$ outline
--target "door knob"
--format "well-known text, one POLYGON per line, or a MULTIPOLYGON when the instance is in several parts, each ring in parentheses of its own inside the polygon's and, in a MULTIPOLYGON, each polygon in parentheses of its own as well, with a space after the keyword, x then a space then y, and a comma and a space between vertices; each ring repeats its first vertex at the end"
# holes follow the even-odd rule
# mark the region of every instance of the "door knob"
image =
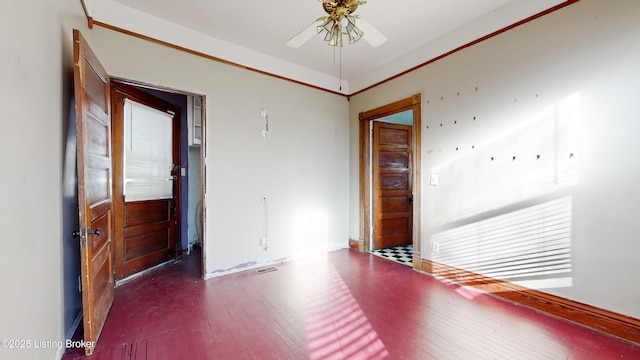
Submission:
MULTIPOLYGON (((81 232, 77 230, 76 230, 71 233, 72 237, 77 238, 80 236, 81 236, 81 232)), ((95 235, 100 236, 101 232, 99 228, 94 231, 96 232, 93 232, 89 231, 88 234, 91 235, 95 235)))

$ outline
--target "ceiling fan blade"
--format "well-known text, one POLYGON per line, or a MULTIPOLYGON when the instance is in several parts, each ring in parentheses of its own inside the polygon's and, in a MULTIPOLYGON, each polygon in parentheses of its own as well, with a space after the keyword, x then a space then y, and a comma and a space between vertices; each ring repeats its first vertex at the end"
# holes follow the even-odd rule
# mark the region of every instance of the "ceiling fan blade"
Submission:
POLYGON ((304 29, 287 41, 287 45, 293 48, 298 48, 310 39, 317 34, 317 28, 323 21, 323 17, 313 22, 308 27, 304 29))
POLYGON ((367 41, 372 47, 377 47, 383 44, 387 39, 383 34, 376 29, 368 22, 360 17, 357 17, 356 24, 364 33, 363 39, 367 41))

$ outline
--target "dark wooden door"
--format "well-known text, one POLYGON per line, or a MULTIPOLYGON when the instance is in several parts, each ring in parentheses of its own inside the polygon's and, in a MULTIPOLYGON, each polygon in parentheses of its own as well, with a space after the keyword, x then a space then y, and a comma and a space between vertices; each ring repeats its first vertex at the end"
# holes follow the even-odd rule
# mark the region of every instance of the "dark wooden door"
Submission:
POLYGON ((379 249, 401 245, 412 244, 412 127, 407 125, 390 124, 382 122, 374 122, 373 147, 373 179, 374 249, 379 249))
POLYGON ((114 188, 116 217, 115 227, 116 231, 115 241, 116 257, 116 279, 121 279, 174 259, 181 249, 176 249, 177 236, 180 232, 178 223, 180 207, 179 192, 181 169, 173 164, 179 164, 180 118, 179 108, 172 105, 137 88, 114 82, 112 93, 114 100, 113 110, 114 116, 114 172, 116 179, 114 188), (128 172, 127 156, 132 156, 131 149, 149 142, 152 152, 170 150, 172 159, 168 164, 158 165, 155 155, 151 154, 151 158, 139 159, 147 162, 141 167, 155 167, 160 168, 152 180, 164 183, 171 187, 168 194, 138 198, 127 193, 127 184, 149 181, 149 177, 141 178, 128 172), (160 136, 139 134, 133 135, 135 131, 154 131, 157 126, 135 130, 134 123, 139 122, 137 112, 148 112, 151 121, 170 123, 169 139, 164 132, 160 136))
MULTIPOLYGON (((112 188, 110 91, 109 77, 78 30, 74 30, 74 79, 76 111, 78 190, 81 260, 81 273, 83 310, 84 340, 90 344, 96 344, 114 299, 112 231, 113 219, 112 188)), ((85 349, 86 356, 92 354, 94 347, 89 345, 85 349)))

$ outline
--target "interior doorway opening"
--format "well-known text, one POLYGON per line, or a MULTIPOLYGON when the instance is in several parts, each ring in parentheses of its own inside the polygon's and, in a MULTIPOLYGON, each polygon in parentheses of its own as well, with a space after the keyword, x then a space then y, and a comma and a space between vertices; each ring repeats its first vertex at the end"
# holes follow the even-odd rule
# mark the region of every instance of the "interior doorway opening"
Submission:
POLYGON ((372 200, 370 219, 372 235, 368 250, 370 251, 412 244, 413 174, 413 150, 412 146, 413 120, 412 109, 370 121, 371 148, 369 150, 371 159, 370 176, 372 180, 370 196, 372 200))
MULTIPOLYGON (((167 106, 172 106, 179 125, 175 131, 178 139, 175 143, 176 151, 176 156, 169 179, 177 185, 174 191, 177 198, 176 202, 170 205, 169 212, 176 212, 175 220, 175 240, 169 254, 162 261, 150 262, 141 267, 133 274, 121 273, 116 268, 116 286, 127 282, 158 267, 180 260, 183 256, 194 255, 200 257, 201 276, 204 272, 203 231, 204 193, 203 181, 204 171, 204 154, 202 150, 204 143, 203 129, 204 125, 204 96, 196 94, 161 88, 146 84, 119 79, 112 79, 112 87, 116 96, 112 96, 112 103, 117 104, 118 96, 124 94, 124 98, 138 97, 158 99, 167 106)), ((119 243, 124 249, 115 255, 125 257, 126 246, 124 237, 115 237, 116 247, 119 243)), ((123 180, 115 176, 114 183, 123 180)), ((124 229, 116 229, 116 233, 123 233, 124 229)), ((125 260, 116 258, 116 264, 125 260)), ((115 142, 113 146, 124 146, 115 142)), ((152 219, 152 226, 158 226, 152 219)), ((153 247, 148 251, 153 252, 153 247)), ((114 119, 118 116, 114 113, 114 119)))
MULTIPOLYGON (((124 134, 119 140, 114 140, 114 111, 124 112, 124 100, 114 88, 121 87, 121 94, 125 86, 131 93, 136 92, 139 101, 152 96, 148 92, 181 98, 179 104, 187 104, 186 98, 199 99, 200 109, 194 109, 199 116, 199 145, 205 150, 200 152, 199 161, 195 161, 193 165, 200 168, 200 188, 194 192, 201 205, 200 217, 194 221, 200 224, 201 239, 207 238, 203 221, 206 208, 205 199, 205 173, 206 141, 204 96, 111 77, 79 31, 74 28, 73 35, 74 85, 77 181, 77 203, 78 229, 71 233, 79 248, 80 262, 79 290, 82 300, 82 307, 76 323, 82 325, 83 340, 91 346, 85 347, 85 355, 90 356, 104 326, 115 297, 116 258, 114 249, 118 240, 115 235, 118 229, 114 224, 114 194, 118 186, 122 187, 125 176, 114 176, 114 166, 122 166, 122 161, 113 161, 114 148, 123 149, 124 134)), ((189 122, 180 118, 180 124, 176 125, 176 116, 179 106, 173 108, 170 123, 172 140, 176 139, 178 146, 172 146, 171 153, 189 145, 188 130, 184 124, 194 124, 196 120, 189 122)), ((172 161, 178 162, 170 166, 171 186, 174 195, 188 190, 188 181, 174 181, 173 176, 181 180, 187 173, 179 159, 185 158, 188 165, 187 151, 181 151, 178 157, 172 155, 172 161)), ((201 278, 206 274, 205 263, 206 244, 202 240, 202 250, 198 256, 201 278)), ((170 213, 172 206, 164 206, 154 215, 170 213)), ((137 220, 145 219, 147 212, 140 211, 137 220)), ((182 254, 182 240, 184 236, 180 234, 179 249, 182 254)), ((124 192, 119 192, 120 200, 125 201, 124 192)), ((177 212, 174 218, 182 217, 181 213, 177 212)), ((188 195, 182 198, 188 202, 188 195)), ((143 230, 141 236, 147 236, 143 230)), ((151 271, 152 267, 142 271, 151 271)), ((197 138, 192 130, 192 137, 197 138)))
POLYGON ((402 261, 419 270, 421 256, 420 227, 421 181, 420 177, 421 119, 421 94, 416 95, 360 114, 360 223, 359 250, 372 253, 391 247, 401 253, 402 261), (407 256, 406 249, 410 251, 407 256))

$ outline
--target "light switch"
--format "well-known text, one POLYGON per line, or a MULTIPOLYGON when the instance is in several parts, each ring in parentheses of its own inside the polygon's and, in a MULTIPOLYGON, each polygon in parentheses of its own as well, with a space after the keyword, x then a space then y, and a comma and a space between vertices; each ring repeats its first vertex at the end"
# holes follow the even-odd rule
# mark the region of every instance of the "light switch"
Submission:
POLYGON ((181 176, 184 177, 186 176, 186 168, 182 167, 181 170, 181 176))
POLYGON ((439 182, 439 175, 435 174, 432 174, 430 177, 430 185, 433 186, 437 186, 439 182))

